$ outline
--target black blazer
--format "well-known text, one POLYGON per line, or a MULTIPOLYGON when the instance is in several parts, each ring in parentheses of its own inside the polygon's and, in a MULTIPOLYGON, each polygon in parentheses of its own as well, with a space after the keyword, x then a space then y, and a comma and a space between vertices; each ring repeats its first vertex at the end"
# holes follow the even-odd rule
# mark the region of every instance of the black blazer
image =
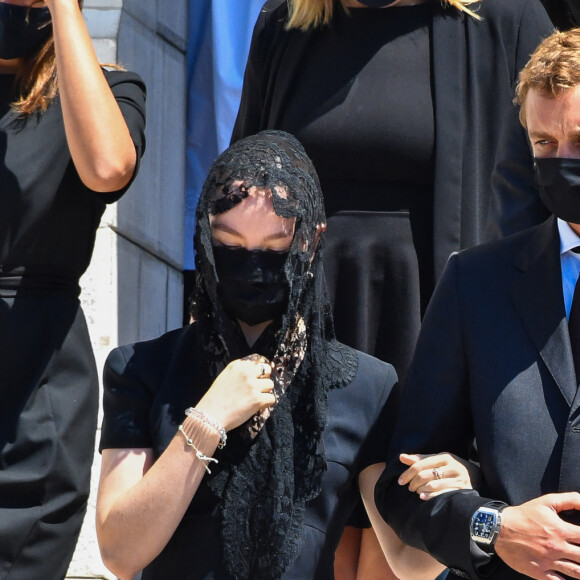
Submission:
MULTIPOLYGON (((483 19, 478 21, 453 8, 444 8, 438 0, 433 2, 432 68, 435 115, 434 252, 436 277, 440 275, 450 253, 485 241, 486 237, 515 232, 546 219, 547 215, 535 192, 531 156, 525 135, 517 118, 517 109, 512 103, 517 76, 540 41, 552 32, 553 27, 539 0, 483 0, 475 8, 483 19), (508 144, 501 149, 500 166, 492 185, 491 179, 502 125, 505 129, 501 140, 508 144), (499 198, 492 203, 492 187, 499 198), (493 228, 488 232, 488 216, 493 228)), ((280 128, 280 118, 292 86, 300 81, 300 65, 309 55, 309 40, 316 31, 284 30, 288 12, 286 0, 271 0, 265 4, 255 26, 245 75, 240 108, 231 141, 265 130, 280 128)))
POLYGON ((476 508, 493 498, 515 505, 547 493, 580 490, 580 401, 571 350, 561 284, 560 245, 556 220, 552 217, 545 223, 505 239, 452 255, 427 311, 402 397, 400 413, 389 457, 397 457, 399 451, 427 453, 449 451, 466 458, 474 437, 487 487, 480 496, 476 491, 451 492, 425 502, 395 482, 404 467, 394 458, 377 484, 376 497, 380 512, 405 542, 430 552, 447 565, 466 572, 475 579, 489 566, 497 566, 492 578, 509 579, 521 577, 494 557, 493 561, 469 539, 469 521, 476 508))

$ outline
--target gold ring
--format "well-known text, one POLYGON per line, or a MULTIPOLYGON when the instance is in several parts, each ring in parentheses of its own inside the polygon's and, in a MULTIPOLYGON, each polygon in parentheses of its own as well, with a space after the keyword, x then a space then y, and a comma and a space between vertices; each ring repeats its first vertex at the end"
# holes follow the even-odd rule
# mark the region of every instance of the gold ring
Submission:
POLYGON ((443 478, 443 476, 441 470, 438 468, 433 468, 432 473, 436 480, 439 480, 443 478))

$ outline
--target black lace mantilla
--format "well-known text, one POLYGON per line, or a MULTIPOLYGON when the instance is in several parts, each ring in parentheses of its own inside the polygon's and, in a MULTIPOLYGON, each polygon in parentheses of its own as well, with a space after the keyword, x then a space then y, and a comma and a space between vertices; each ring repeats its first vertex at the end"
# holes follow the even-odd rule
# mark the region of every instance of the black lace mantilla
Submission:
POLYGON ((271 190, 274 209, 279 216, 295 219, 295 232, 285 267, 290 290, 288 308, 281 321, 268 328, 253 348, 274 362, 273 377, 277 402, 269 415, 255 418, 229 434, 227 447, 215 456, 221 461, 207 478, 210 488, 222 501, 224 561, 230 574, 237 579, 268 580, 280 578, 297 555, 301 545, 303 517, 307 502, 319 495, 326 465, 321 437, 326 423, 328 390, 346 385, 353 380, 357 367, 357 357, 355 351, 336 341, 322 266, 323 237, 317 234, 317 224, 325 224, 323 200, 317 175, 303 148, 293 136, 280 131, 265 131, 237 142, 216 159, 205 182, 198 205, 195 244, 198 279, 192 302, 192 315, 202 329, 210 375, 214 378, 231 361, 247 353, 247 345, 236 322, 230 319, 219 304, 216 277, 208 215, 222 213, 243 202, 253 185, 271 190))

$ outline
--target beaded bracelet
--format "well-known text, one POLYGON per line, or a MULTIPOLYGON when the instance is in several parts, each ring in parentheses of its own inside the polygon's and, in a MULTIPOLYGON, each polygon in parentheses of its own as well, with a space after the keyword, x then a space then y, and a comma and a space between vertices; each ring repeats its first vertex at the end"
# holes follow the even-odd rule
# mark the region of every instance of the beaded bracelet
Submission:
POLYGON ((227 434, 225 428, 212 418, 195 408, 190 407, 186 409, 185 414, 189 417, 194 419, 198 419, 207 424, 213 428, 218 432, 220 439, 218 446, 219 450, 225 447, 227 439, 227 434))
POLYGON ((197 457, 202 463, 208 473, 211 474, 211 471, 205 461, 218 463, 218 460, 212 457, 209 457, 202 453, 196 446, 191 438, 187 434, 184 429, 183 424, 181 424, 178 429, 183 434, 186 441, 186 444, 194 449, 197 457))

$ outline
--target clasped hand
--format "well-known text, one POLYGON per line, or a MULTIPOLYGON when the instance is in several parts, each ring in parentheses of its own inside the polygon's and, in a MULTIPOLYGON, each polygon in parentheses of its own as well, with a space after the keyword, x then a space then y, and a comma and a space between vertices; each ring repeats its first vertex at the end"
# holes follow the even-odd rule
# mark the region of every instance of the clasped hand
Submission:
POLYGON ((448 491, 462 489, 472 489, 479 476, 479 468, 470 462, 450 453, 440 453, 431 455, 411 454, 401 454, 399 458, 401 462, 410 467, 401 474, 398 481, 399 485, 408 485, 409 491, 418 493, 421 499, 426 500, 448 491))
POLYGON ((273 405, 276 401, 273 392, 274 384, 270 377, 272 369, 270 362, 264 357, 256 354, 246 358, 232 361, 226 367, 218 376, 210 388, 198 404, 196 408, 215 419, 228 431, 242 424, 258 412, 273 405))
POLYGON ((576 492, 548 494, 516 506, 507 507, 503 510, 501 531, 495 546, 496 553, 506 564, 517 571, 535 579, 546 580, 563 580, 564 576, 580 579, 580 527, 564 521, 559 514, 568 510, 580 510, 580 494, 576 492))

